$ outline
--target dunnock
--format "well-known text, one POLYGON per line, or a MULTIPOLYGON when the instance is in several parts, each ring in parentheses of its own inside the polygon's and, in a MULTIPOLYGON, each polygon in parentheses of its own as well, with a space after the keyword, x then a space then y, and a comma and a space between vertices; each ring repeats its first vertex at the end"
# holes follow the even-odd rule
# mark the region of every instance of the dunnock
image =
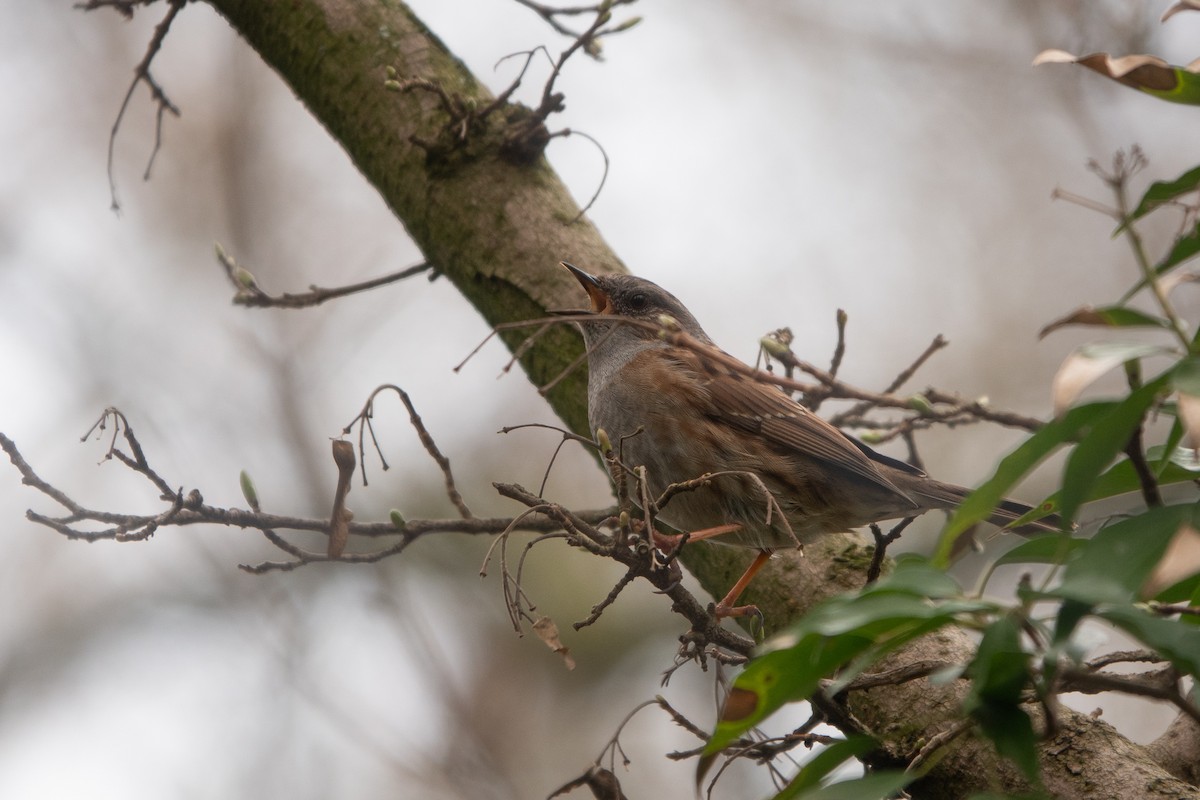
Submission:
MULTIPOLYGON (((846 531, 882 520, 912 517, 929 510, 955 508, 970 490, 935 480, 907 463, 882 455, 847 435, 777 389, 732 370, 692 348, 673 345, 661 336, 663 316, 670 317, 679 330, 717 351, 697 320, 675 296, 648 280, 626 275, 591 275, 565 262, 591 300, 591 316, 579 323, 588 349, 590 427, 604 430, 627 467, 644 466, 648 493, 656 498, 670 485, 712 475, 699 486, 672 495, 657 518, 694 539, 716 537, 718 541, 760 549, 760 557, 717 608, 720 615, 750 613, 732 605, 773 548, 795 546, 819 534, 846 531)), ((1028 506, 1005 500, 996 508, 989 521, 1004 526, 1030 510, 1028 506)), ((1023 533, 1057 530, 1057 521, 1049 518, 1018 529, 1023 533)))

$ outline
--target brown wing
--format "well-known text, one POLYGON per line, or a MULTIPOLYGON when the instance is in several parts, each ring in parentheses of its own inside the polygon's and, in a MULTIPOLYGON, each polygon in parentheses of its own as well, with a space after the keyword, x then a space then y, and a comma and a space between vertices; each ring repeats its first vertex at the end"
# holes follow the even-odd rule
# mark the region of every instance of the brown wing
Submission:
MULTIPOLYGON (((872 457, 877 457, 881 463, 890 464, 893 460, 878 454, 847 436, 838 429, 805 407, 797 403, 777 389, 706 362, 701 355, 681 348, 677 355, 682 362, 699 374, 711 400, 706 411, 712 416, 753 434, 761 436, 782 450, 791 451, 862 478, 911 501, 905 493, 880 471, 872 457)), ((907 464, 902 470, 920 472, 907 464)))

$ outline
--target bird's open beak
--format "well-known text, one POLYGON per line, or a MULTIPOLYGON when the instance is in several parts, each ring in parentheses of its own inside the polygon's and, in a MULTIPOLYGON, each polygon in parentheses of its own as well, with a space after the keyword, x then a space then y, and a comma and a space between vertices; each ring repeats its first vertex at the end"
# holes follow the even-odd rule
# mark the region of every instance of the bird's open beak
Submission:
POLYGON ((612 306, 610 298, 594 276, 566 262, 560 262, 562 266, 569 270, 580 283, 587 293, 591 303, 591 312, 597 314, 612 313, 612 306))

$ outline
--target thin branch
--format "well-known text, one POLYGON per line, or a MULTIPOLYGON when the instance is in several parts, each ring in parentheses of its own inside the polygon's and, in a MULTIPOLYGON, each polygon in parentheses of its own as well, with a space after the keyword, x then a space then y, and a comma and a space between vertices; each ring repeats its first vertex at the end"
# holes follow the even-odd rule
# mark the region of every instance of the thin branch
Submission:
MULTIPOLYGON (((22 477, 22 482, 49 498, 69 513, 60 517, 51 517, 32 511, 27 512, 27 518, 63 533, 68 538, 85 540, 120 539, 129 532, 143 529, 148 525, 169 525, 177 527, 210 524, 266 531, 289 530, 329 533, 330 520, 281 515, 243 509, 216 507, 204 503, 198 492, 187 493, 176 511, 177 491, 170 495, 171 508, 163 514, 145 515, 108 512, 85 507, 38 475, 25 459, 12 439, 0 432, 0 446, 22 477), (101 530, 89 530, 78 527, 79 523, 97 523, 111 527, 101 530)), ((348 522, 350 535, 373 538, 399 536, 405 545, 425 535, 453 533, 473 535, 493 535, 510 529, 533 532, 549 532, 562 530, 562 522, 542 514, 525 515, 516 526, 512 518, 427 519, 405 520, 400 527, 391 522, 348 522)), ((616 513, 614 507, 600 510, 573 512, 572 518, 587 526, 601 522, 616 513)), ((344 555, 342 559, 362 562, 377 560, 391 551, 382 551, 378 554, 344 555)), ((324 554, 312 554, 313 560, 328 560, 324 554)), ((137 459, 122 461, 133 470, 137 459)))
MULTIPOLYGON (((134 76, 123 99, 110 132, 107 156, 107 170, 110 187, 111 205, 113 211, 120 212, 115 175, 115 141, 125 114, 139 83, 145 83, 151 94, 152 100, 157 104, 155 142, 144 175, 147 180, 154 160, 161 146, 163 114, 166 110, 179 118, 181 111, 169 98, 150 72, 151 63, 159 51, 174 20, 185 4, 187 0, 168 0, 168 11, 156 27, 142 59, 134 69, 134 76)), ((132 17, 135 6, 148 4, 137 0, 89 0, 75 6, 86 11, 104 7, 112 7, 128 19, 132 17)))
POLYGON ((610 167, 610 161, 607 153, 599 141, 590 135, 580 131, 567 128, 550 134, 550 138, 564 138, 573 135, 583 137, 592 143, 599 151, 604 162, 602 176, 597 187, 588 201, 571 221, 571 225, 578 222, 595 203, 603 189, 606 182, 610 167))
POLYGON ((875 544, 871 562, 866 574, 866 586, 874 583, 880 576, 887 548, 890 544, 900 537, 901 533, 917 518, 913 517, 906 517, 894 525, 885 535, 876 522, 869 525, 875 544))
POLYGON ((839 308, 836 313, 837 341, 829 369, 829 373, 832 377, 836 377, 845 354, 846 345, 845 342, 845 333, 848 320, 848 316, 844 309, 839 308))
POLYGON ((1129 676, 1100 672, 1093 672, 1077 668, 1069 667, 1061 671, 1059 679, 1062 691, 1098 692, 1113 691, 1169 702, 1200 725, 1200 708, 1188 701, 1179 690, 1173 670, 1129 676), (1168 682, 1163 676, 1170 677, 1169 685, 1162 685, 1168 682))
POLYGON ((253 274, 240 265, 217 244, 215 248, 216 256, 226 275, 235 288, 234 304, 248 307, 297 309, 317 306, 327 301, 370 290, 428 272, 431 281, 436 279, 441 273, 428 262, 423 262, 396 272, 361 282, 344 286, 328 288, 310 285, 307 293, 285 293, 275 296, 270 295, 260 288, 253 274))
MULTIPOLYGON (((429 433, 406 392, 395 384, 384 384, 373 390, 362 410, 343 430, 343 435, 348 435, 356 423, 361 424, 359 435, 359 453, 365 457, 364 443, 363 439, 365 430, 370 429, 373 441, 382 461, 382 454, 370 423, 374 413, 374 400, 383 391, 390 390, 396 393, 409 413, 410 421, 425 449, 438 465, 443 474, 447 495, 464 519, 472 518, 472 514, 457 489, 450 466, 449 459, 443 455, 429 433)), ((363 473, 364 486, 368 484, 364 468, 363 473)), ((385 461, 383 469, 388 469, 385 461)))
POLYGON ((939 750, 970 731, 974 724, 972 719, 968 718, 956 721, 945 730, 929 738, 910 761, 906 769, 907 772, 918 772, 939 750))

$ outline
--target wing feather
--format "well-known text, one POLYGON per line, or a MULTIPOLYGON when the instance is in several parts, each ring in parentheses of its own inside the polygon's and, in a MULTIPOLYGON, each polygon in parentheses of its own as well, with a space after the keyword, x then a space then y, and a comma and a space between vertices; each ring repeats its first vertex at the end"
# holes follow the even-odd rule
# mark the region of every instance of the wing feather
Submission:
MULTIPOLYGON (((777 389, 733 372, 721 371, 719 379, 715 379, 713 368, 697 353, 680 349, 678 356, 681 362, 697 372, 708 395, 704 410, 710 416, 764 438, 780 449, 821 462, 825 465, 857 476, 914 502, 879 469, 876 462, 892 465, 894 460, 876 453, 865 445, 847 436, 834 426, 777 389)), ((904 465, 903 471, 920 472, 909 465, 904 465)))

